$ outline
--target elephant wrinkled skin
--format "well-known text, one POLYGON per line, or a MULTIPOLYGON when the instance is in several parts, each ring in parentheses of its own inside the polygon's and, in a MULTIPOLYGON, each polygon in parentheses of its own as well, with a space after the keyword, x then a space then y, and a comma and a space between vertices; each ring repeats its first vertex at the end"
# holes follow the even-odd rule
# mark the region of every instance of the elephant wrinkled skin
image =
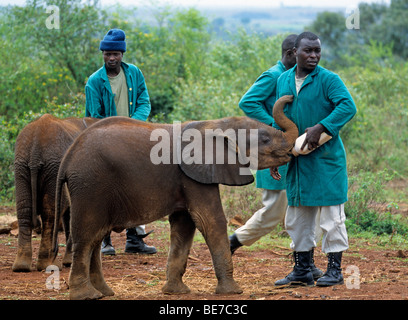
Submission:
MULTIPOLYGON (((203 234, 210 251, 218 283, 216 289, 216 293, 227 294, 235 294, 243 292, 233 278, 233 268, 227 233, 227 223, 220 198, 218 184, 243 185, 253 182, 253 176, 239 175, 238 166, 233 164, 189 164, 185 163, 155 164, 151 162, 150 154, 157 141, 151 141, 152 133, 156 128, 168 133, 171 152, 177 145, 173 146, 173 125, 147 123, 123 117, 112 117, 100 121, 82 133, 69 149, 62 160, 58 175, 56 194, 56 220, 61 215, 60 204, 61 191, 66 182, 71 201, 71 234, 73 245, 73 258, 69 281, 70 299, 95 299, 115 294, 104 280, 101 266, 100 245, 104 236, 111 230, 117 231, 154 221, 168 215, 170 224, 170 246, 167 268, 167 281, 162 291, 169 294, 189 293, 189 288, 181 281, 186 268, 188 255, 196 228, 203 234)), ((246 117, 236 117, 207 121, 188 122, 181 124, 181 131, 194 128, 201 132, 205 129, 218 128, 224 132, 228 129, 236 130, 243 129, 258 129, 258 165, 259 169, 283 165, 290 160, 289 154, 298 135, 297 127, 283 115, 283 105, 292 100, 291 96, 284 96, 277 102, 279 109, 275 117, 277 122, 286 133, 246 117)), ((55 226, 54 233, 54 249, 57 256, 57 230, 55 226)), ((233 149, 239 153, 238 147, 233 149)))
MULTIPOLYGON (((16 139, 14 168, 15 178, 16 206, 19 230, 18 237, 18 252, 12 268, 13 272, 30 272, 32 261, 32 247, 31 238, 33 228, 42 227, 41 240, 36 269, 42 271, 53 262, 52 247, 52 233, 54 224, 55 208, 55 194, 56 182, 59 166, 65 152, 79 134, 89 125, 97 120, 90 118, 72 118, 60 119, 46 113, 38 119, 25 126, 16 139)), ((65 201, 63 210, 67 210, 68 205, 65 201)), ((67 256, 63 261, 71 260, 67 256)))

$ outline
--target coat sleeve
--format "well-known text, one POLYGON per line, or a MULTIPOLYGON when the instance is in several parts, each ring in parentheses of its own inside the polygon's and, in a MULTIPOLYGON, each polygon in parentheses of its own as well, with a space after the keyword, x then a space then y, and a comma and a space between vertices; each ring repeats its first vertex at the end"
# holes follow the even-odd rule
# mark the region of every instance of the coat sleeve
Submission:
POLYGON ((325 118, 320 122, 329 132, 333 136, 338 135, 342 127, 353 118, 357 111, 356 106, 347 88, 339 76, 334 74, 331 79, 331 81, 328 81, 328 87, 327 94, 328 98, 334 107, 333 111, 325 118))
POLYGON ((136 104, 135 111, 130 116, 131 118, 139 120, 146 121, 151 111, 151 106, 147 88, 144 77, 141 71, 138 68, 137 73, 137 89, 136 104))
POLYGON ((276 80, 272 74, 263 73, 250 88, 241 99, 239 103, 239 106, 244 112, 248 117, 255 119, 268 125, 271 125, 274 121, 272 116, 265 110, 264 105, 265 102, 269 97, 275 93, 276 85, 276 80))
POLYGON ((91 79, 89 79, 85 87, 86 105, 85 116, 87 117, 98 118, 104 118, 103 113, 102 99, 100 95, 94 85, 94 84, 91 79))

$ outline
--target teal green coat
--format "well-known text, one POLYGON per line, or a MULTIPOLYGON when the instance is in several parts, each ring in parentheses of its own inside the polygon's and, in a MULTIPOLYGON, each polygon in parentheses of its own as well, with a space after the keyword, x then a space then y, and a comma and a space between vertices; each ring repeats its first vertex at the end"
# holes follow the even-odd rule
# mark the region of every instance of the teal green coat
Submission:
MULTIPOLYGON (((86 117, 103 118, 117 115, 114 98, 107 74, 105 65, 90 76, 85 87, 86 101, 86 117)), ((129 105, 129 116, 134 119, 146 121, 151 111, 151 107, 148 93, 144 77, 140 69, 133 65, 122 62, 122 67, 124 71, 128 87, 129 105)))
MULTIPOLYGON (((276 84, 279 77, 286 69, 282 62, 278 61, 276 65, 272 67, 261 75, 241 99, 239 103, 239 106, 248 117, 255 119, 268 125, 272 125, 274 122, 272 115, 272 111, 274 104, 276 101, 276 84)), ((269 169, 259 170, 256 173, 256 187, 271 190, 284 190, 286 185, 285 179, 287 166, 283 166, 278 169, 282 177, 282 178, 279 182, 271 177, 269 169)))
POLYGON ((299 134, 304 133, 306 128, 311 127, 319 123, 325 127, 333 138, 308 155, 293 157, 289 164, 286 178, 288 202, 290 206, 328 206, 341 204, 347 201, 347 195, 348 187, 345 149, 339 134, 342 127, 353 118, 356 112, 356 106, 346 87, 338 75, 318 66, 308 76, 302 85, 298 94, 296 93, 295 78, 296 66, 280 76, 277 83, 277 97, 288 95, 294 95, 294 101, 286 106, 284 110, 286 115, 298 126, 299 134))

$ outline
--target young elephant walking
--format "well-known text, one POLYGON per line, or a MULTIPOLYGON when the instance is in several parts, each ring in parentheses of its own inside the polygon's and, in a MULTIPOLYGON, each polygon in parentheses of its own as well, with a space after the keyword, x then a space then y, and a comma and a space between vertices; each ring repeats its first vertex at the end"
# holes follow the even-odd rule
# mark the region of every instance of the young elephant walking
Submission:
MULTIPOLYGON (((267 168, 282 165, 290 160, 289 153, 298 134, 297 127, 284 116, 283 107, 288 101, 292 101, 292 97, 283 97, 277 103, 277 121, 286 133, 245 117, 224 118, 219 120, 190 122, 181 124, 179 133, 182 138, 178 139, 174 125, 164 124, 151 124, 123 117, 113 117, 102 120, 81 134, 67 152, 62 161, 57 179, 56 200, 56 219, 59 219, 61 190, 66 182, 71 201, 71 234, 73 245, 73 261, 69 281, 70 299, 95 299, 114 294, 105 282, 102 272, 100 252, 100 244, 104 236, 112 230, 119 231, 142 224, 146 224, 168 215, 171 227, 170 244, 167 269, 167 280, 162 292, 176 294, 190 292, 182 280, 196 227, 202 233, 210 250, 218 283, 216 293, 230 294, 243 292, 233 278, 233 268, 227 233, 227 224, 220 198, 218 184, 243 185, 253 182, 253 175, 242 175, 240 163, 229 158, 227 163, 209 158, 214 150, 198 150, 202 146, 206 147, 209 140, 195 139, 199 136, 216 140, 221 136, 221 146, 225 147, 228 158, 232 153, 238 161, 256 149, 257 168, 267 168), (238 138, 240 129, 246 133, 242 144, 231 141, 235 133, 238 138), (162 152, 154 153, 160 145, 162 152)), ((54 229, 54 249, 58 250, 56 233, 54 229)))
MULTIPOLYGON (((57 175, 60 163, 65 152, 79 134, 88 126, 97 121, 97 119, 87 118, 72 118, 60 119, 46 113, 38 119, 25 126, 16 139, 14 168, 15 178, 16 204, 19 231, 18 236, 18 251, 12 268, 13 272, 30 272, 32 261, 32 247, 31 238, 33 229, 40 226, 39 218, 41 218, 41 240, 37 263, 37 270, 43 270, 52 263, 52 233, 54 224, 55 206, 55 192, 57 175)), ((67 255, 65 261, 71 260, 67 255)), ((69 207, 66 202, 64 208, 69 207)))

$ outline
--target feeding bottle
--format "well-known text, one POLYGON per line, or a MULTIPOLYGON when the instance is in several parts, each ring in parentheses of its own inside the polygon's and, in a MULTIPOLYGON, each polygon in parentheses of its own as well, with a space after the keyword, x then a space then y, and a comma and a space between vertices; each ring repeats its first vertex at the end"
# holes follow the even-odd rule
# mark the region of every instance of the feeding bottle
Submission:
MULTIPOLYGON (((308 149, 308 145, 306 144, 302 151, 301 148, 304 142, 307 133, 302 134, 304 135, 299 136, 296 140, 294 148, 292 150, 292 154, 295 156, 304 155, 308 154, 316 149, 317 148, 310 150, 308 149)), ((319 146, 318 147, 330 140, 333 137, 323 132, 320 137, 319 142, 319 146)))

